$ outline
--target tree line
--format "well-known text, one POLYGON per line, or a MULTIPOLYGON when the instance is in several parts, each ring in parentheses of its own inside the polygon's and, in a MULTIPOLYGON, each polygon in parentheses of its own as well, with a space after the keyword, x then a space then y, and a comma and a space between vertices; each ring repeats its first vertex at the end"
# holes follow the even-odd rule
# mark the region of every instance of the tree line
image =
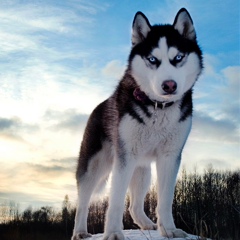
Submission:
MULTIPOLYGON (((188 173, 183 169, 180 177, 177 181, 173 205, 173 213, 175 221, 177 227, 182 229, 189 233, 214 239, 231 239, 235 240, 240 239, 240 171, 227 171, 221 172, 209 167, 202 175, 196 172, 188 173)), ((7 204, 0 205, 0 239, 5 240, 23 240, 45 240, 52 239, 65 240, 70 239, 74 224, 74 218, 76 210, 66 195, 63 201, 61 211, 56 211, 53 207, 45 206, 35 210, 29 207, 20 213, 18 204, 11 201, 7 204)), ((106 198, 97 202, 93 202, 89 207, 88 226, 89 232, 94 234, 103 232, 104 226, 105 215, 108 205, 108 199, 106 198)), ((144 204, 144 209, 146 213, 152 221, 157 222, 155 211, 157 204, 157 197, 156 186, 153 185, 146 196, 144 204)), ((139 228, 133 222, 128 210, 130 203, 129 196, 126 196, 125 209, 123 219, 124 229, 130 229, 139 228)))

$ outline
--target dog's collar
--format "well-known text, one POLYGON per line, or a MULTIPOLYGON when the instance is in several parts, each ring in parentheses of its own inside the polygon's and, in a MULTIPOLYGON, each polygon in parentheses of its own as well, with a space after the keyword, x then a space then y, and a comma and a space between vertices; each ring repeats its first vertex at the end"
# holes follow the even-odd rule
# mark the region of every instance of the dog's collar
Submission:
POLYGON ((144 103, 148 105, 153 105, 155 109, 160 108, 160 109, 164 109, 164 108, 172 106, 174 103, 174 101, 168 102, 160 102, 155 100, 151 100, 145 93, 146 92, 141 91, 140 88, 135 88, 133 92, 133 95, 136 100, 144 103))

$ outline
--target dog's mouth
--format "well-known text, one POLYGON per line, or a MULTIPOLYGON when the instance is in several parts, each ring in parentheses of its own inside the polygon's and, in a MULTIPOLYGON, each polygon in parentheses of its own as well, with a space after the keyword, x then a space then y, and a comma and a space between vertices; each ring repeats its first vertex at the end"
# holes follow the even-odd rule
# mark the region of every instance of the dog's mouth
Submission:
POLYGON ((170 99, 178 94, 176 90, 175 92, 171 94, 165 93, 163 93, 159 96, 162 98, 168 100, 166 99, 170 99))
MULTIPOLYGON (((155 102, 160 100, 158 99, 152 99, 151 97, 147 96, 147 94, 138 87, 134 89, 133 94, 133 95, 135 99, 144 103, 145 102, 149 102, 147 101, 155 102)), ((175 92, 171 94, 165 93, 162 95, 159 96, 162 98, 162 101, 159 102, 168 102, 172 101, 171 99, 175 94, 176 96, 177 92, 175 92)))

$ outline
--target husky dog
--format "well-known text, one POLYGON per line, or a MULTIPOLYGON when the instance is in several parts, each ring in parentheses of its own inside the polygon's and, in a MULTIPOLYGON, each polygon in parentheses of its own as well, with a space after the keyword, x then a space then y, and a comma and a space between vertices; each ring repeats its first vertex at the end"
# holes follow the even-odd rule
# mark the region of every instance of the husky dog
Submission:
POLYGON ((136 13, 132 27, 132 47, 128 61, 128 65, 124 75, 113 94, 106 100, 97 106, 90 116, 86 127, 81 146, 76 175, 78 190, 78 202, 75 221, 75 225, 72 240, 84 239, 91 236, 87 231, 88 207, 92 193, 102 185, 112 171, 112 182, 108 208, 105 225, 104 240, 123 240, 124 236, 122 232, 122 219, 124 208, 124 201, 127 189, 129 188, 130 198, 130 206, 129 210, 134 221, 141 229, 159 229, 162 236, 171 237, 187 237, 186 233, 175 226, 172 214, 172 204, 176 179, 181 159, 181 153, 191 128, 192 116, 192 89, 202 69, 202 53, 197 43, 193 22, 187 10, 183 8, 176 15, 173 25, 157 25, 151 26, 145 15, 140 12, 136 13), (158 219, 156 224, 149 219, 144 212, 144 198, 149 187, 151 175, 150 163, 156 161, 158 202, 156 211, 158 219))

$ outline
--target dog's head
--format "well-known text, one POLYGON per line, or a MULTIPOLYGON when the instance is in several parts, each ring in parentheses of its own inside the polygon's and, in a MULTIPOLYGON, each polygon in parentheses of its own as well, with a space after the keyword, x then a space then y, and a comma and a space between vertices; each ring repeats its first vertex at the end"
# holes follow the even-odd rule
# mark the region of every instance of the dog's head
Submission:
POLYGON ((176 101, 180 99, 186 91, 192 88, 202 69, 202 54, 196 40, 196 35, 192 20, 187 10, 182 8, 176 15, 173 25, 157 25, 151 26, 148 20, 144 14, 140 12, 136 13, 133 23, 132 30, 132 50, 129 59, 129 68, 132 75, 143 92, 144 91, 150 99, 160 101, 176 101))

